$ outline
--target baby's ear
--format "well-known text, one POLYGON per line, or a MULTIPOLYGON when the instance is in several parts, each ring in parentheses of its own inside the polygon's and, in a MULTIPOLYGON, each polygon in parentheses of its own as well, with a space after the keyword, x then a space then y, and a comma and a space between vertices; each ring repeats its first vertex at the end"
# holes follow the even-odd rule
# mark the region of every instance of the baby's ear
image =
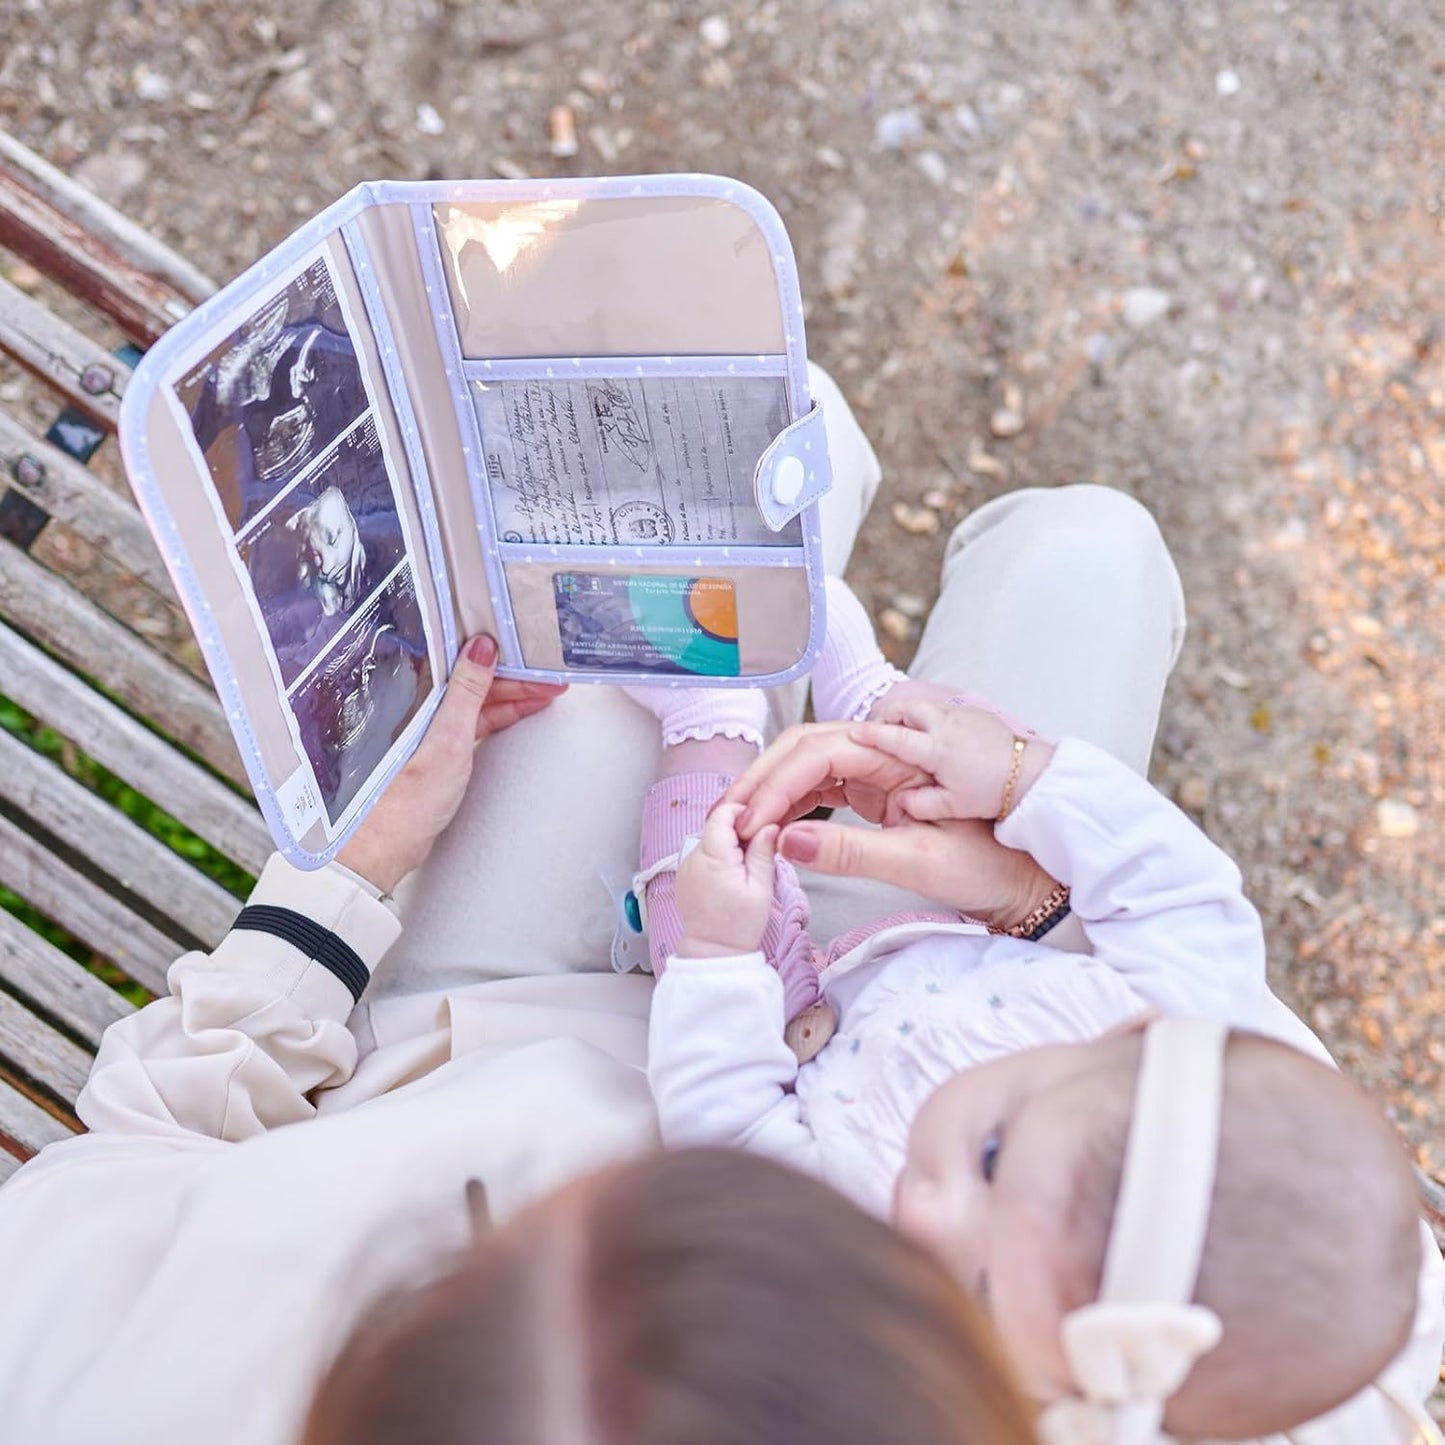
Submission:
POLYGON ((288 530, 297 530, 301 524, 305 514, 303 510, 295 513, 287 519, 284 524, 288 530))
POLYGON ((1155 1006, 1149 1006, 1138 1013, 1108 1029, 1099 1038, 1103 1040, 1126 1036, 1137 1032, 1141 1032, 1151 1024, 1163 1017, 1161 1010, 1155 1006))

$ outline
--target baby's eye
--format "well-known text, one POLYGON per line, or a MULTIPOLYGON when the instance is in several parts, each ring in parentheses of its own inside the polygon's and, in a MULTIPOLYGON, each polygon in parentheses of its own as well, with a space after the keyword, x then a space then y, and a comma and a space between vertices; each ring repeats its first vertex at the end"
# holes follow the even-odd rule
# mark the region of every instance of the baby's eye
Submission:
POLYGON ((982 1146, 980 1161, 982 1174, 986 1182, 992 1182, 996 1166, 997 1158, 1001 1148, 1001 1130, 995 1129, 985 1139, 982 1146))

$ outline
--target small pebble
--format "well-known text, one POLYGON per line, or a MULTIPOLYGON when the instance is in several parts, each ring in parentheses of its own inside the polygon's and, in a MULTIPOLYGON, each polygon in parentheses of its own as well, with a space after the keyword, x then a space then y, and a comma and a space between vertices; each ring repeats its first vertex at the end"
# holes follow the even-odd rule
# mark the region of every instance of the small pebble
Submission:
POLYGON ((928 507, 914 506, 904 502, 896 502, 892 508, 892 516, 895 523, 902 529, 914 535, 928 535, 934 533, 939 529, 940 519, 937 512, 928 507))
POLYGON ((815 158, 819 164, 831 170, 840 171, 845 168, 845 159, 841 153, 832 146, 826 145, 819 147, 815 153, 815 158))
POLYGON ((923 502, 926 506, 940 510, 949 506, 952 500, 949 493, 940 489, 931 489, 923 494, 923 502))
POLYGON ((996 478, 1003 476, 1006 469, 1004 463, 987 452, 977 438, 971 440, 967 460, 968 469, 976 474, 996 478))
POLYGON ((599 70, 588 67, 579 71, 577 75, 577 83, 582 89, 595 97, 601 97, 606 95, 610 92, 612 87, 608 77, 599 70))
POLYGON ((916 158, 916 163, 925 176, 936 185, 943 185, 948 180, 948 169, 943 157, 935 150, 927 149, 920 152, 916 158))
POLYGON ((1145 329, 1164 316, 1170 308, 1171 300, 1169 293, 1152 287, 1138 287, 1125 290, 1122 300, 1122 318, 1128 326, 1136 330, 1145 329))
POLYGON ((1201 813, 1208 805, 1210 790, 1207 780, 1198 776, 1188 776, 1181 781, 1176 792, 1176 800, 1180 807, 1190 812, 1201 813))
POLYGON ((1012 438, 1024 430, 1025 422, 1023 416, 1017 411, 1004 407, 995 410, 990 417, 990 429, 994 436, 1003 439, 1012 438))
POLYGON ((910 109, 899 109, 886 112, 879 116, 875 126, 875 139, 880 146, 888 150, 900 150, 918 139, 923 134, 923 123, 917 112, 910 109))
POLYGON ((1090 363, 1095 366, 1102 366, 1110 360, 1113 352, 1113 342, 1109 335, 1103 332, 1094 332, 1087 337, 1085 343, 1085 354, 1090 363))
POLYGON ((713 50, 720 51, 730 45, 731 35, 730 25, 726 17, 720 14, 712 14, 703 19, 699 26, 699 35, 704 45, 713 50))
POLYGON ((151 102, 161 102, 170 98, 172 91, 171 82, 163 76, 143 66, 134 71, 132 81, 135 93, 139 99, 151 102))
POLYGON ((892 606, 906 618, 916 620, 922 618, 928 610, 928 604, 925 598, 916 594, 902 593, 894 596, 892 606))
POLYGON ((1378 802, 1376 808, 1376 821, 1378 830, 1383 837, 1395 839, 1406 839, 1414 837, 1419 829, 1419 818, 1417 810, 1410 804, 1402 800, 1386 797, 1378 802))
POLYGON ((982 127, 978 116, 973 107, 967 104, 960 104, 953 109, 952 116, 952 121, 959 131, 969 138, 976 138, 982 133, 982 127))
POLYGON ((415 128, 424 135, 438 136, 444 133, 446 128, 445 122, 435 107, 428 103, 423 102, 416 107, 415 128))
POLYGON ((1217 73, 1215 79, 1215 86, 1217 94, 1221 97, 1226 98, 1231 97, 1238 93, 1241 88, 1241 81, 1239 75, 1231 69, 1224 69, 1217 73))
POLYGON ((878 619, 879 628, 888 638, 896 642, 906 641, 912 635, 913 625, 909 618, 896 608, 891 607, 881 610, 878 619))

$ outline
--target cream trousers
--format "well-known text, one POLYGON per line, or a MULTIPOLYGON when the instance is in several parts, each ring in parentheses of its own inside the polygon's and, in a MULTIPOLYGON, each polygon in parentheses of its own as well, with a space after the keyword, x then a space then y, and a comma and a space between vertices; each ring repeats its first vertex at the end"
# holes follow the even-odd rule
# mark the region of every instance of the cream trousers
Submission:
MULTIPOLYGON (((544 712, 485 743, 461 809, 426 864, 397 891, 406 928, 368 990, 370 999, 456 987, 493 978, 608 969, 618 894, 627 888, 636 865, 641 805, 656 770, 660 746, 655 719, 613 686, 576 686, 544 712)), ((1091 485, 1019 490, 984 505, 958 525, 947 546, 940 593, 910 673, 984 695, 1049 736, 1077 735, 1104 747, 1142 773, 1147 767, 1165 685, 1184 637, 1184 603, 1177 572, 1152 516, 1122 493, 1091 485)), ((814 367, 812 389, 824 406, 835 485, 822 506, 827 570, 841 576, 881 476, 876 456, 832 379, 814 367)), ((816 937, 825 937, 917 900, 865 880, 807 879, 816 937)), ((801 719, 806 691, 797 684, 774 691, 771 708, 779 728, 801 719)))

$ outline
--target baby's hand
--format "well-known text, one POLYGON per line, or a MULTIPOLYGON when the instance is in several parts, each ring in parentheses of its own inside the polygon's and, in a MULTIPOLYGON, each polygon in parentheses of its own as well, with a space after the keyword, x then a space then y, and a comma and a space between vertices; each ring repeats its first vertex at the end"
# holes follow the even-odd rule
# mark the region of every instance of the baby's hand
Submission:
POLYGON ((676 882, 676 900, 685 930, 676 951, 678 957, 720 957, 753 952, 759 947, 771 910, 774 876, 774 855, 779 829, 777 824, 760 830, 745 848, 738 838, 736 825, 744 807, 738 803, 720 803, 708 817, 698 844, 680 864, 676 882))
POLYGON ((855 741, 877 749, 929 773, 934 782, 897 793, 891 801, 887 824, 906 817, 921 821, 957 819, 996 819, 1007 807, 1010 812, 1044 768, 1052 754, 1052 745, 1038 738, 1028 738, 1014 769, 1016 735, 1010 726, 993 713, 969 706, 942 706, 916 698, 887 699, 874 721, 856 726, 850 734, 855 741))

